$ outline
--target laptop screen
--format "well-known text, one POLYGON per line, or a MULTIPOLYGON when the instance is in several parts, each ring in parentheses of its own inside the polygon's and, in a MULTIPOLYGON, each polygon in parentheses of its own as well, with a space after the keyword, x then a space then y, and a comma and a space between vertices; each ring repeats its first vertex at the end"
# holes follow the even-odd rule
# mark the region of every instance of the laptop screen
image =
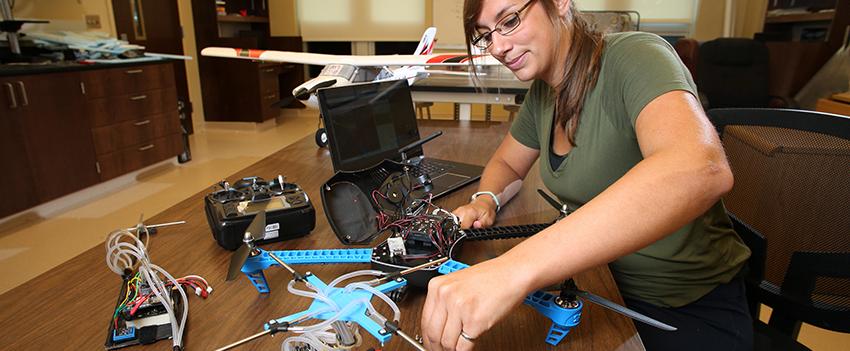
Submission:
MULTIPOLYGON (((317 92, 321 112, 328 135, 331 157, 335 171, 356 171, 371 167, 386 159, 401 160, 398 149, 420 139, 410 89, 406 80, 397 80, 360 84, 356 84, 339 87, 321 89, 317 92)), ((418 147, 408 153, 408 157, 422 155, 422 148, 418 147)))

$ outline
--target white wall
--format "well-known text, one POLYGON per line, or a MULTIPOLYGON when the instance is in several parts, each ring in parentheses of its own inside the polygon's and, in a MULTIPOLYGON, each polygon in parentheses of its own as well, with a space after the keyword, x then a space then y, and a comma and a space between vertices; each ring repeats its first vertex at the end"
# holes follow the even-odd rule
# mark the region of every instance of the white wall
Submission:
POLYGON ((86 31, 85 15, 100 15, 101 28, 93 30, 104 32, 112 36, 116 36, 111 0, 15 0, 15 6, 12 13, 17 19, 27 18, 51 20, 50 24, 26 24, 21 31, 48 31, 61 30, 86 31))
POLYGON ((304 41, 418 41, 422 33, 430 24, 430 18, 426 14, 426 0, 297 0, 297 17, 300 22, 300 32, 304 41))

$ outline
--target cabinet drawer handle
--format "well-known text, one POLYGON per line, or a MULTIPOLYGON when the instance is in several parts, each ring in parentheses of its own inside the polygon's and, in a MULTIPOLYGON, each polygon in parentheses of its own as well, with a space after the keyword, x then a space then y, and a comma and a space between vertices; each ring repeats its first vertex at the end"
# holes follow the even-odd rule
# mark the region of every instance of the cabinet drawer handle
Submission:
POLYGON ((146 120, 142 121, 134 123, 135 126, 143 126, 151 123, 151 121, 149 120, 146 120))
POLYGON ((266 96, 265 95, 265 99, 272 99, 276 98, 276 95, 275 94, 271 94, 266 96))
POLYGON ((271 73, 275 71, 274 68, 270 68, 268 69, 264 69, 263 71, 267 73, 271 73))
POLYGON ((142 69, 134 69, 132 70, 128 70, 124 72, 127 74, 136 74, 143 73, 144 70, 142 69))
POLYGON ((154 144, 149 144, 149 145, 142 147, 139 148, 138 151, 146 151, 154 148, 154 144))
POLYGON ((28 106, 29 104, 28 100, 28 96, 24 83, 21 81, 17 81, 17 83, 21 91, 22 95, 22 102, 21 106, 28 106))
POLYGON ((130 97, 130 100, 134 101, 143 100, 147 98, 147 96, 145 95, 140 95, 138 96, 130 97))
POLYGON ((11 104, 9 106, 10 109, 16 109, 18 106, 15 95, 14 91, 14 87, 10 83, 6 82, 2 84, 7 88, 7 90, 11 104))

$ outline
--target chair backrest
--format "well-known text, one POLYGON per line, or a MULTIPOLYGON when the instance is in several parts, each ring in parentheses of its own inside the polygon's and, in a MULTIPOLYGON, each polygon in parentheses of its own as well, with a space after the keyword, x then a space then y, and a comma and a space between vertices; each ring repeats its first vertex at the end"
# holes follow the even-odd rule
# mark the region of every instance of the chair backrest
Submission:
POLYGON ((720 134, 735 178, 733 189, 723 199, 728 212, 732 215, 738 232, 753 252, 748 280, 748 296, 774 308, 770 325, 795 338, 801 321, 835 331, 850 332, 850 117, 804 110, 738 108, 708 110, 708 115, 720 134))
POLYGON ((581 11, 581 13, 588 22, 592 29, 606 34, 611 33, 631 31, 636 31, 640 29, 640 14, 636 11, 581 11))
POLYGON ((767 107, 770 99, 769 92, 769 52, 765 44, 751 39, 741 38, 721 38, 702 43, 700 47, 697 68, 697 86, 701 94, 707 98, 709 108, 744 107, 767 107))
POLYGON ((673 45, 678 55, 691 74, 695 82, 697 81, 697 67, 699 55, 699 43, 697 40, 690 38, 680 38, 673 45))

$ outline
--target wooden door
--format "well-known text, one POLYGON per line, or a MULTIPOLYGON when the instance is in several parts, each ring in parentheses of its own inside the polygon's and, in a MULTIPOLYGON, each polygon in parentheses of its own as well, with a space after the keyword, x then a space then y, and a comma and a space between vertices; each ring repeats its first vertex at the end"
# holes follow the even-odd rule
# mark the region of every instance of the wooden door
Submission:
POLYGON ((9 78, 0 79, 0 182, 5 190, 3 195, 4 199, 0 203, 0 218, 4 217, 28 208, 36 204, 37 200, 35 193, 33 180, 24 139, 24 131, 21 126, 22 112, 25 106, 20 93, 20 88, 14 76, 9 78))
POLYGON ((45 202, 98 183, 100 179, 97 168, 90 124, 85 112, 85 102, 79 72, 66 72, 15 77, 20 84, 20 92, 28 102, 28 106, 22 109, 20 124, 25 133, 24 138, 29 157, 36 193, 40 202, 45 202))
MULTIPOLYGON (((181 55, 185 55, 182 43, 183 34, 176 1, 170 0, 112 0, 116 28, 119 38, 126 40, 133 44, 145 46, 147 52, 181 55)), ((190 133, 194 133, 191 119, 192 105, 189 96, 185 65, 183 61, 174 62, 175 79, 177 86, 178 100, 185 105, 184 111, 185 119, 181 119, 181 124, 190 133)))

